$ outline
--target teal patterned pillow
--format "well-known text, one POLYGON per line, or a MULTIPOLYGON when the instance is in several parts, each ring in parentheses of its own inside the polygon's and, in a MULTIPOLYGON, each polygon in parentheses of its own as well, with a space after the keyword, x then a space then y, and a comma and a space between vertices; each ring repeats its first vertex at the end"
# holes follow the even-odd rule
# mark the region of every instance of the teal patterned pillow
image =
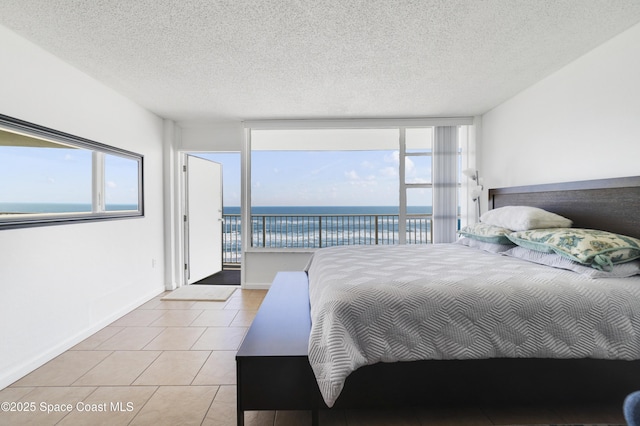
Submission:
POLYGON ((519 246, 546 253, 556 253, 571 260, 588 265, 600 270, 608 270, 615 264, 627 262, 635 259, 640 258, 640 240, 635 238, 598 230, 571 228, 551 228, 549 229, 539 229, 510 233, 507 238, 519 246))
POLYGON ((463 236, 480 241, 491 243, 504 244, 512 245, 513 244, 506 235, 512 232, 512 231, 508 229, 482 223, 477 223, 475 224, 463 227, 458 233, 463 236))

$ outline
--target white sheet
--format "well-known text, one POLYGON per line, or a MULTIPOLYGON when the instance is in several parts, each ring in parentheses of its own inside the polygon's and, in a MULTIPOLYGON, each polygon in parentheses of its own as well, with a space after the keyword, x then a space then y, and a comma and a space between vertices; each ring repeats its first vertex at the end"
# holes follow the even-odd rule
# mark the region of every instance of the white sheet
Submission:
POLYGON ((573 272, 536 264, 455 244, 421 245, 334 247, 320 250, 314 254, 309 269, 312 328, 309 345, 309 359, 326 403, 331 407, 338 397, 348 375, 359 367, 379 362, 411 361, 425 359, 520 358, 569 358, 640 359, 640 277, 623 278, 589 279, 573 272))

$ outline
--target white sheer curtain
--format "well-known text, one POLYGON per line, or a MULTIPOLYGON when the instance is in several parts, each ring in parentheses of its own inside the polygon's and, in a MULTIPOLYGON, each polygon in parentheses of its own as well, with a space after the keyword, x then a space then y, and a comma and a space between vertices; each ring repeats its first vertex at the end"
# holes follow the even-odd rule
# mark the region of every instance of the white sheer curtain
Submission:
POLYGON ((435 129, 432 166, 433 170, 433 223, 432 227, 433 243, 446 243, 455 241, 457 232, 458 206, 457 198, 458 180, 458 126, 437 126, 435 129))

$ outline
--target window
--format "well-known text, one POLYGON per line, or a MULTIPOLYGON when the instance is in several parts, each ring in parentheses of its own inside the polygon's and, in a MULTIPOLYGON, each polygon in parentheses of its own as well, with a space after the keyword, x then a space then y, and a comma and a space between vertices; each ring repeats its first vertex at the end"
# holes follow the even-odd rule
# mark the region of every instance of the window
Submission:
POLYGON ((305 129, 301 130, 259 130, 251 132, 251 243, 252 247, 291 248, 296 247, 313 248, 349 244, 380 244, 397 242, 398 188, 398 142, 399 134, 397 129, 305 129))
POLYGON ((143 215, 142 166, 142 156, 115 148, 15 119, 0 115, 0 229, 72 222, 95 219, 103 220, 143 215))
POLYGON ((423 128, 409 128, 405 129, 404 181, 404 186, 406 193, 406 205, 408 214, 414 213, 431 214, 433 205, 432 186, 433 182, 432 167, 433 127, 425 127, 423 128))
MULTIPOLYGON (((434 159, 441 159, 444 153, 434 151, 436 126, 379 128, 260 130, 251 130, 250 191, 251 246, 276 248, 295 247, 321 247, 346 244, 425 243, 433 241, 432 236, 434 185, 442 181, 434 182, 433 167, 434 159)), ((447 200, 457 201, 457 180, 447 200)), ((459 159, 446 166, 455 177, 459 159)), ((456 224, 459 208, 453 206, 450 222, 456 224)), ((461 156, 456 144, 455 152, 461 156)))
POLYGON ((455 133, 465 134, 473 122, 471 117, 451 118, 308 120, 261 120, 245 122, 246 138, 242 151, 243 179, 242 239, 244 247, 279 248, 314 248, 340 244, 418 244, 442 241, 441 233, 451 239, 459 225, 460 204, 458 170, 461 158, 466 152, 461 139, 445 135, 455 133), (454 149, 453 161, 447 161, 444 169, 449 171, 446 180, 434 170, 443 170, 442 158, 452 156, 443 150, 443 145, 454 149), (383 155, 387 163, 382 167, 370 158, 371 154, 383 155), (319 173, 330 170, 330 174, 318 179, 319 173), (366 172, 360 166, 374 167, 366 172), (444 231, 433 233, 436 226, 444 231), (384 211, 370 207, 384 207, 384 211), (444 214, 441 208, 448 205, 444 214))
POLYGON ((138 206, 140 187, 139 189, 138 163, 136 159, 112 154, 104 154, 104 187, 105 211, 134 211, 138 210, 138 206))

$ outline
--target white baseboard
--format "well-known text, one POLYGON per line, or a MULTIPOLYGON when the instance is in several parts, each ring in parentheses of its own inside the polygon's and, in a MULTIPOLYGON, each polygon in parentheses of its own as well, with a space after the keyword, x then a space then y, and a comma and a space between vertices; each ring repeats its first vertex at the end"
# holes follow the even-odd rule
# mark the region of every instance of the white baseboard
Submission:
POLYGON ((71 348, 118 319, 132 311, 146 302, 161 294, 164 290, 155 290, 141 297, 136 301, 130 304, 95 324, 68 338, 46 351, 21 363, 10 370, 6 371, 0 373, 0 390, 5 388, 71 348))

